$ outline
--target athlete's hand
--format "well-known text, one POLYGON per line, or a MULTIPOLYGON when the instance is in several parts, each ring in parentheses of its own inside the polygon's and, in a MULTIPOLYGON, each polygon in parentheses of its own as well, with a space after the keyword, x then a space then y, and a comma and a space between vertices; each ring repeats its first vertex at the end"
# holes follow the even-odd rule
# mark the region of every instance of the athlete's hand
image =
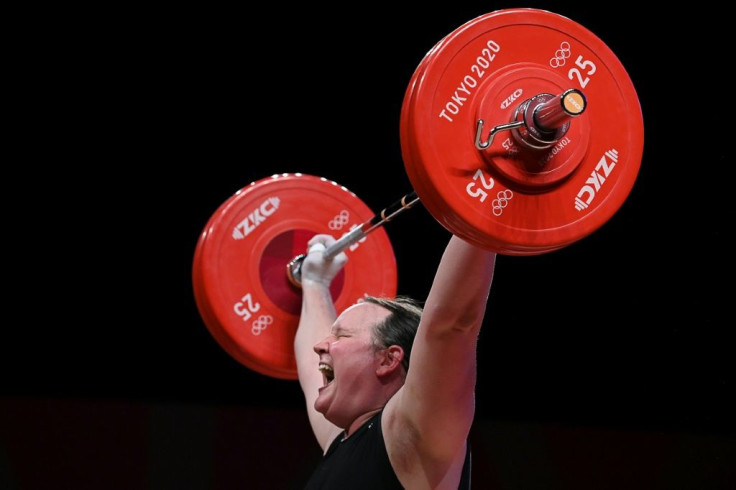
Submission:
POLYGON ((342 251, 329 260, 324 258, 323 252, 337 240, 329 234, 317 234, 309 240, 307 254, 303 261, 301 269, 301 280, 303 285, 306 282, 311 281, 329 287, 333 279, 342 269, 347 261, 347 255, 342 251))

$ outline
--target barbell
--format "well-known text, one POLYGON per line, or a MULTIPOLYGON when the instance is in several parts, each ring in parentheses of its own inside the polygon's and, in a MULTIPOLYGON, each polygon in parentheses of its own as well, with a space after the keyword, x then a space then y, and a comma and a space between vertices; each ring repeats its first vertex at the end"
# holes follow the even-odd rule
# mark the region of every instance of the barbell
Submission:
POLYGON ((409 81, 401 107, 400 134, 402 159, 413 190, 377 214, 346 187, 325 178, 299 173, 278 174, 249 183, 224 202, 208 221, 196 245, 192 274, 195 297, 201 316, 215 339, 237 361, 261 374, 284 379, 297 379, 293 342, 301 308, 300 266, 308 239, 319 232, 341 236, 325 253, 330 257, 344 250, 349 256, 348 264, 332 283, 331 292, 338 312, 367 294, 395 296, 397 287, 396 264, 392 246, 382 225, 418 202, 448 231, 480 247, 507 255, 537 255, 561 249, 595 232, 614 215, 628 197, 640 169, 644 136, 642 113, 634 85, 619 59, 594 33, 570 19, 548 11, 526 8, 494 11, 471 20, 440 40, 422 59, 409 81))

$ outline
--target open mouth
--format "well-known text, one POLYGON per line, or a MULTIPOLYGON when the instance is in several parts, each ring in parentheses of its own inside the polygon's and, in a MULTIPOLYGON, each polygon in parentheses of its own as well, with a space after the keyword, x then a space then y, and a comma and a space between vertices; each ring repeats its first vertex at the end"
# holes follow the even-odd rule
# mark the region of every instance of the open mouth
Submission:
POLYGON ((331 383, 334 379, 334 372, 331 366, 324 363, 319 363, 319 369, 323 375, 323 379, 324 383, 323 386, 326 386, 331 383))

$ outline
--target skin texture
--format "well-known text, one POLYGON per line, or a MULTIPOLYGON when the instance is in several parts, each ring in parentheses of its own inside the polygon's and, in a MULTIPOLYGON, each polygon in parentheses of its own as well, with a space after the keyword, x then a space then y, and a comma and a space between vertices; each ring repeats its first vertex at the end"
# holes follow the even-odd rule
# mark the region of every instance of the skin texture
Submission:
POLYGON ((329 262, 322 258, 322 244, 329 246, 335 239, 328 235, 317 235, 309 243, 310 250, 302 265, 303 300, 300 321, 294 342, 300 384, 304 393, 307 411, 314 434, 324 452, 344 428, 348 437, 370 417, 385 407, 383 417, 384 437, 390 462, 404 487, 415 489, 457 489, 466 449, 466 442, 475 414, 476 352, 477 340, 484 316, 493 276, 496 253, 473 246, 454 236, 450 238, 437 270, 414 341, 410 368, 406 373, 401 363, 405 353, 400 346, 376 347, 372 337, 373 326, 390 313, 384 307, 370 303, 359 302, 337 315, 329 291, 330 282, 348 260, 343 252, 329 262), (320 362, 333 368, 335 379, 328 384, 319 368, 320 362))

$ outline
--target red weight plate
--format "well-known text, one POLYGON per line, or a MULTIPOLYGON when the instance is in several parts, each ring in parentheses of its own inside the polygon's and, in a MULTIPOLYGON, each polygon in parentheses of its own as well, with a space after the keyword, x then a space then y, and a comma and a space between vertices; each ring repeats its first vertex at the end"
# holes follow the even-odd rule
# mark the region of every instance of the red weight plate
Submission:
MULTIPOLYGON (((338 238, 374 216, 370 208, 346 188, 326 179, 304 174, 281 174, 254 182, 240 190, 219 207, 209 220, 201 234, 195 250, 192 274, 196 304, 207 328, 223 349, 243 365, 262 374, 283 379, 297 379, 293 343, 301 307, 301 290, 290 283, 286 271, 287 263, 305 250, 308 240, 316 233, 329 233, 338 238)), ((349 262, 332 283, 331 292, 338 312, 365 295, 395 296, 397 287, 397 272, 394 252, 385 230, 381 227, 346 250, 349 262)))
POLYGON ((549 252, 567 246, 597 230, 620 208, 632 189, 640 167, 644 135, 641 109, 633 83, 615 54, 589 30, 567 18, 551 12, 533 9, 508 9, 480 16, 452 32, 425 56, 412 77, 401 111, 401 146, 407 173, 424 206, 449 231, 479 246, 510 255, 531 255, 549 252), (484 119, 485 135, 492 127, 509 123, 521 102, 541 93, 557 95, 570 88, 581 90, 587 101, 585 112, 570 121, 570 129, 556 144, 544 150, 521 149, 512 131, 498 132, 491 146, 481 151, 474 146, 477 120, 484 119))

